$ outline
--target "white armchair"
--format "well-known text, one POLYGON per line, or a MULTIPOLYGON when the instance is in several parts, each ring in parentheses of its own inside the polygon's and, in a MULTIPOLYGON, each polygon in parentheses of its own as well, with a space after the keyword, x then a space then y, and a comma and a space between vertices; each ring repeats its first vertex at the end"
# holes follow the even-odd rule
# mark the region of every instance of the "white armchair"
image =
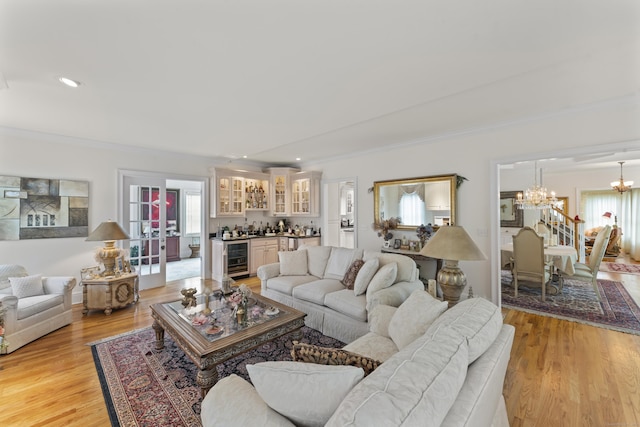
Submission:
POLYGON ((34 289, 33 284, 37 285, 37 276, 29 276, 26 270, 21 265, 0 265, 0 303, 3 312, 4 338, 6 345, 5 352, 10 353, 27 344, 43 336, 72 322, 72 289, 76 284, 75 277, 41 277, 42 289, 34 289), (26 278, 22 280, 13 280, 13 286, 9 278, 26 278), (13 291, 22 285, 26 286, 18 290, 18 295, 13 291), (21 293, 30 295, 22 297, 21 293), (28 287, 28 291, 24 291, 28 287))

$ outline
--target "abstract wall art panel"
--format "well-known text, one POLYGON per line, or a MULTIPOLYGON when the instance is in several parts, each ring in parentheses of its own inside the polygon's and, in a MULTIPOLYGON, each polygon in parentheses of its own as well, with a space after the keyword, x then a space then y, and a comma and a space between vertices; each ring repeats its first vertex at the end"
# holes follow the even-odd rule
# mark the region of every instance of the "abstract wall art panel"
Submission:
POLYGON ((87 181, 79 181, 55 179, 25 178, 7 176, 0 176, 0 240, 14 240, 75 237, 88 237, 89 184, 87 181))

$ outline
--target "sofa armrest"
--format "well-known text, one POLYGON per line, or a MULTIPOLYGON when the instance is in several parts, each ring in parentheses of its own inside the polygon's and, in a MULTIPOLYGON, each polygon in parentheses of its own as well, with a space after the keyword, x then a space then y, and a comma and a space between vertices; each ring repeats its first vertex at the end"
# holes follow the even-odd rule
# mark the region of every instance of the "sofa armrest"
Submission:
POLYGON ((71 276, 60 276, 58 277, 43 277, 43 281, 44 291, 47 294, 64 294, 71 291, 76 285, 76 281, 75 277, 71 276))
POLYGON ((209 391, 201 403, 201 418, 203 427, 215 426, 236 427, 243 427, 249 425, 255 425, 258 421, 261 426, 270 427, 281 426, 294 427, 293 423, 269 407, 263 400, 253 386, 243 379, 235 374, 231 374, 217 382, 209 391))
POLYGON ((417 281, 407 282, 398 282, 389 287, 376 292, 369 297, 367 294, 367 311, 369 312, 373 310, 376 306, 381 304, 396 307, 400 306, 415 290, 424 290, 424 284, 418 280, 417 281))
POLYGON ((261 282, 261 288, 263 291, 266 290, 266 283, 268 279, 273 278, 279 276, 280 272, 280 263, 272 263, 270 264, 266 264, 258 267, 257 271, 257 275, 261 282))
POLYGON ((43 277, 44 294, 59 294, 63 295, 63 303, 65 311, 67 310, 71 310, 72 306, 72 290, 76 284, 76 279, 72 276, 60 276, 56 277, 43 277))

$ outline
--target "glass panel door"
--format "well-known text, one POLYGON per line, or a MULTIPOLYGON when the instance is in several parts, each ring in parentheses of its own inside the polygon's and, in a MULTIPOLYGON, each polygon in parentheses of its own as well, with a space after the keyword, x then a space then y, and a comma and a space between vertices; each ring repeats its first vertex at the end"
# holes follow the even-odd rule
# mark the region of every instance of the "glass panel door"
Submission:
POLYGON ((131 265, 138 273, 140 277, 140 288, 143 289, 161 286, 165 285, 166 265, 166 191, 164 179, 128 177, 124 176, 124 199, 129 205, 125 207, 123 222, 128 229, 130 237, 129 243, 130 261, 131 265))

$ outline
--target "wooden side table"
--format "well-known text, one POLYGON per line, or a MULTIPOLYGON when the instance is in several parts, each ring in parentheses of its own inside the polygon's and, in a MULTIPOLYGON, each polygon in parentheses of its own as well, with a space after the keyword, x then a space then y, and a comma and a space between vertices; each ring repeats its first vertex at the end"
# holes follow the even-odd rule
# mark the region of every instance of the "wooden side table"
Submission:
POLYGON ((110 315, 113 309, 125 307, 129 304, 138 302, 139 296, 139 282, 137 273, 128 273, 115 277, 98 277, 91 279, 85 279, 82 281, 83 291, 83 314, 86 315, 90 309, 97 309, 104 310, 105 315, 110 315))

